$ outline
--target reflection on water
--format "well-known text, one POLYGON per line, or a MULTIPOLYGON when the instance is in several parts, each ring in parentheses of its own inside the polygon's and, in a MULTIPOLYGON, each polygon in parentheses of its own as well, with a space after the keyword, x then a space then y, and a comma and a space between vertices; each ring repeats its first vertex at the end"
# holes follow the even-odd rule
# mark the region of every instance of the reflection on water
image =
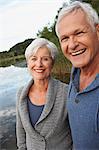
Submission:
POLYGON ((14 150, 18 149, 16 147, 16 139, 15 130, 15 126, 16 122, 14 121, 16 121, 15 116, 15 109, 14 107, 10 107, 8 108, 4 111, 0 111, 0 121, 1 119, 0 126, 0 144, 1 148, 0 149, 3 150, 14 150))
POLYGON ((22 68, 11 66, 9 67, 4 67, 6 68, 0 67, 0 150, 16 150, 16 146, 15 129, 16 120, 15 118, 16 114, 15 110, 16 100, 16 94, 18 90, 22 85, 26 84, 26 83, 30 78, 29 74, 27 72, 27 68, 22 68))

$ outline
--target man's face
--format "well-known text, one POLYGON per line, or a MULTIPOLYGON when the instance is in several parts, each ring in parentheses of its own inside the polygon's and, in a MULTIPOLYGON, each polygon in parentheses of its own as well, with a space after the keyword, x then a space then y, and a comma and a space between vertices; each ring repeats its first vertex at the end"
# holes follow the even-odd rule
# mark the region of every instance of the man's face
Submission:
POLYGON ((97 61, 96 56, 98 55, 99 57, 99 25, 96 26, 94 31, 93 27, 90 24, 83 11, 79 9, 80 10, 76 10, 63 17, 61 21, 59 23, 58 27, 59 39, 61 46, 62 50, 64 54, 71 62, 75 67, 81 68, 86 67, 89 65, 91 65, 91 63, 97 61))

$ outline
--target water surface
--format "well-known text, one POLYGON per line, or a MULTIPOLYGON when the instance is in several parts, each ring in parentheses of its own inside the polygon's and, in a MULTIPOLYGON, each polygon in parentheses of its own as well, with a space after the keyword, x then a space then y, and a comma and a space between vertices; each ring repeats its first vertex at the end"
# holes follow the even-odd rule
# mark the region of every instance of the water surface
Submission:
POLYGON ((27 83, 30 79, 31 78, 29 74, 28 73, 27 68, 23 68, 12 66, 8 67, 0 67, 0 150, 16 150, 16 137, 15 133, 16 115, 16 96, 17 92, 19 88, 27 83))

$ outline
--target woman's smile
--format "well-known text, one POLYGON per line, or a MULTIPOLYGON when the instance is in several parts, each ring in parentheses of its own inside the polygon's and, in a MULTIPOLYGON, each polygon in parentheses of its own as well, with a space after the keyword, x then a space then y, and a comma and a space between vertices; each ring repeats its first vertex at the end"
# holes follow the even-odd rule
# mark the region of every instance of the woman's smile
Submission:
POLYGON ((42 73, 46 70, 44 69, 34 69, 35 72, 40 73, 42 73))

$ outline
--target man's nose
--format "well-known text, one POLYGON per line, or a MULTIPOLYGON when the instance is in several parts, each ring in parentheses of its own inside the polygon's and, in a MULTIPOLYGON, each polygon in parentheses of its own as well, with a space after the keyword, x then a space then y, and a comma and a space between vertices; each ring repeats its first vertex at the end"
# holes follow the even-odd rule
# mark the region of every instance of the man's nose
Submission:
POLYGON ((74 50, 78 45, 77 39, 73 37, 70 37, 69 41, 68 42, 68 48, 72 50, 74 50))

